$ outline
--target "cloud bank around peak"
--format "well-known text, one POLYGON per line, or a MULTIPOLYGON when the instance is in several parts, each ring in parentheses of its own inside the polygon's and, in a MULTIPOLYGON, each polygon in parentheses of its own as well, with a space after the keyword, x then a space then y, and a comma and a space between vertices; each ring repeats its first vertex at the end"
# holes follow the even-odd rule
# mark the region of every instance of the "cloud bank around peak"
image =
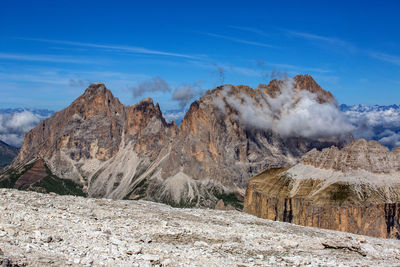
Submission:
POLYGON ((237 118, 238 122, 247 128, 267 131, 272 130, 284 137, 302 137, 315 139, 318 138, 343 137, 347 136, 355 128, 339 109, 335 103, 328 102, 322 104, 318 102, 317 95, 305 90, 296 90, 294 79, 287 77, 280 87, 280 94, 272 98, 262 90, 257 90, 257 96, 253 98, 246 94, 234 95, 230 86, 225 86, 222 93, 223 99, 216 99, 215 103, 219 110, 225 112, 227 106, 237 111, 237 118))

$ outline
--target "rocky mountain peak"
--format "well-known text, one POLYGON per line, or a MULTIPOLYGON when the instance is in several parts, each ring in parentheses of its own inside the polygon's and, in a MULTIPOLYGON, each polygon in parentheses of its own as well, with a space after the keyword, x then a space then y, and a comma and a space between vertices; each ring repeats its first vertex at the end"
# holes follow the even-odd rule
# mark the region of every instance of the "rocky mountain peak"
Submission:
POLYGON ((99 82, 91 84, 86 90, 85 89, 84 95, 91 95, 106 94, 107 90, 106 85, 100 82, 99 82))
MULTIPOLYGON (((312 93, 317 95, 319 103, 335 102, 334 97, 331 92, 324 90, 308 73, 303 75, 298 75, 293 78, 294 84, 295 89, 300 90, 306 90, 312 93)), ((269 95, 273 97, 280 93, 285 81, 281 80, 274 79, 269 82, 269 85, 263 84, 258 85, 258 89, 263 89, 269 95)))
POLYGON ((296 88, 300 90, 307 90, 312 93, 317 94, 319 103, 323 103, 328 102, 335 101, 334 97, 330 91, 327 91, 323 89, 322 88, 310 75, 306 74, 304 75, 298 75, 294 77, 294 79, 296 83, 296 88))
POLYGON ((149 104, 153 105, 153 99, 149 97, 143 99, 137 104, 141 105, 139 104, 149 104))
POLYGON ((152 98, 147 98, 143 99, 138 103, 131 106, 129 107, 135 110, 140 111, 138 110, 145 112, 151 112, 153 116, 153 114, 161 115, 161 111, 158 102, 155 106, 152 98))
MULTIPOLYGON (((159 106, 151 98, 147 98, 134 105, 124 106, 101 82, 89 86, 83 95, 79 97, 67 108, 55 114, 27 133, 16 164, 25 165, 34 158, 42 158, 51 171, 59 177, 74 180, 86 188, 88 195, 93 197, 126 198, 143 198, 170 203, 213 207, 221 199, 230 199, 226 206, 240 207, 247 179, 269 167, 280 167, 295 163, 304 153, 315 147, 325 147, 338 143, 299 137, 286 137, 270 128, 259 128, 246 125, 246 118, 237 118, 241 111, 237 108, 244 106, 259 108, 262 91, 242 85, 237 86, 225 85, 208 92, 200 100, 193 102, 178 130, 175 123, 166 123, 159 106)), ((263 114, 261 109, 257 114, 263 114)))

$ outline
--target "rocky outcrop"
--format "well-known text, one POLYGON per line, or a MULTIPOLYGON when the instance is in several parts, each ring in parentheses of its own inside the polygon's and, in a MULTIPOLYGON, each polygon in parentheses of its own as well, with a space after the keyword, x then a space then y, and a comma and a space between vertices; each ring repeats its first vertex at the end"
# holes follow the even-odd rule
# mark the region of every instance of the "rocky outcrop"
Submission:
MULTIPOLYGON (((306 152, 313 148, 323 148, 335 144, 341 146, 344 140, 311 139, 299 137, 283 137, 274 131, 247 127, 244 123, 238 120, 238 110, 228 103, 231 98, 240 100, 245 97, 251 99, 255 106, 264 93, 274 96, 279 93, 284 82, 273 80, 267 85, 260 85, 256 90, 246 86, 222 86, 206 93, 199 101, 194 101, 181 124, 165 166, 162 173, 163 178, 171 176, 181 171, 198 180, 206 180, 210 177, 224 185, 234 185, 240 188, 244 188, 248 178, 268 168, 286 166, 292 164, 306 152)), ((306 90, 316 94, 321 98, 321 102, 335 101, 330 92, 325 91, 308 75, 299 75, 294 78, 295 89, 300 90, 306 90)))
MULTIPOLYGON (((220 103, 228 104, 229 99, 235 98, 239 100, 244 97, 254 100, 256 106, 261 96, 278 94, 283 83, 275 80, 269 84, 253 89, 247 86, 222 86, 208 92, 199 100, 192 103, 178 130, 175 122, 167 123, 163 117, 158 104, 154 105, 152 100, 148 98, 135 105, 123 106, 102 83, 93 84, 67 108, 53 115, 26 134, 20 153, 10 168, 17 168, 38 159, 43 159, 46 165, 55 176, 72 180, 82 185, 90 197, 124 198, 135 199, 143 198, 181 206, 203 206, 214 207, 220 199, 227 205, 241 209, 245 185, 248 178, 269 167, 280 167, 293 164, 306 152, 313 148, 322 148, 334 144, 340 146, 343 141, 289 136, 284 138, 272 130, 258 129, 250 129, 242 122, 237 120, 238 110, 228 105, 222 110, 220 103), (229 98, 225 93, 229 87, 229 98)), ((334 102, 334 98, 329 92, 325 91, 308 75, 294 77, 294 90, 304 90, 317 95, 321 103, 334 102)))
POLYGON ((350 232, 378 237, 396 238, 400 240, 400 171, 398 167, 399 157, 398 150, 390 151, 376 142, 360 139, 341 149, 335 147, 327 148, 321 151, 313 150, 304 155, 301 162, 292 167, 271 169, 249 180, 245 198, 244 211, 265 218, 303 225, 350 232))
POLYGON ((136 105, 124 106, 101 82, 88 87, 82 96, 76 99, 68 108, 56 113, 26 134, 21 150, 13 166, 25 165, 35 159, 43 159, 53 174, 59 177, 70 179, 83 185, 87 191, 89 196, 100 197, 124 198, 131 190, 134 176, 140 171, 146 170, 167 148, 171 138, 175 135, 177 128, 174 123, 169 124, 163 118, 158 104, 154 105, 152 99, 145 99, 136 105))
MULTIPOLYGON (((334 97, 331 92, 324 90, 310 75, 306 74, 304 75, 298 75, 293 78, 295 85, 295 89, 300 90, 306 90, 312 93, 317 95, 318 102, 321 103, 331 102, 335 102, 334 97)), ((274 97, 278 95, 281 91, 282 86, 284 86, 284 80, 275 80, 270 81, 269 85, 261 84, 257 87, 265 92, 269 95, 274 97)))

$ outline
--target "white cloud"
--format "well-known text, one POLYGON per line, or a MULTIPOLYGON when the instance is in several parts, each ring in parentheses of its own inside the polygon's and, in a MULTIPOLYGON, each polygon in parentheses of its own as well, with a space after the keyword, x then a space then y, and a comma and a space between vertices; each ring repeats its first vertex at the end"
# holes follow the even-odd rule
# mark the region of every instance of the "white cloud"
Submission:
POLYGON ((149 80, 146 80, 140 83, 132 88, 133 92, 133 96, 136 98, 142 96, 146 93, 157 92, 170 92, 171 90, 170 86, 168 84, 163 78, 159 77, 155 77, 149 80))
POLYGON ((356 105, 352 106, 345 106, 342 108, 345 115, 356 128, 356 129, 352 132, 355 138, 364 138, 368 140, 374 139, 387 146, 391 148, 400 146, 400 107, 395 105, 389 106, 375 106, 356 105))
POLYGON ((223 97, 223 104, 220 99, 215 101, 215 105, 224 112, 227 105, 237 111, 237 118, 240 123, 249 129, 272 130, 285 137, 294 136, 298 136, 310 138, 343 137, 353 130, 354 128, 344 115, 340 111, 335 103, 328 102, 322 104, 317 101, 317 95, 311 93, 305 90, 295 90, 295 83, 293 79, 287 78, 279 89, 281 93, 274 98, 266 94, 261 90, 257 91, 257 96, 253 98, 248 95, 243 93, 239 95, 232 94, 232 88, 228 86, 224 86, 223 97))
POLYGON ((366 53, 370 54, 369 55, 369 56, 382 61, 394 64, 400 66, 400 56, 394 55, 389 54, 375 51, 370 51, 366 53))
POLYGON ((184 85, 183 88, 175 90, 172 96, 173 100, 174 100, 178 101, 179 105, 183 108, 184 107, 195 97, 196 93, 195 89, 190 85, 184 85))
POLYGON ((275 46, 265 43, 258 42, 245 40, 228 36, 218 34, 210 33, 203 33, 206 35, 218 38, 223 39, 229 40, 234 42, 239 43, 256 46, 272 48, 276 48, 275 46))
POLYGON ((90 60, 71 57, 66 56, 52 55, 40 55, 20 54, 4 53, 0 53, 0 59, 14 60, 25 61, 36 61, 45 62, 64 63, 85 64, 92 64, 96 62, 94 61, 90 61, 90 60))
POLYGON ((163 112, 163 116, 167 122, 175 121, 179 124, 181 120, 183 120, 184 117, 186 113, 186 111, 182 110, 168 110, 163 112))
POLYGON ((26 110, 17 111, 10 113, 0 113, 0 140, 6 143, 17 147, 21 146, 25 133, 36 126, 38 123, 50 114, 45 115, 26 110))
POLYGON ((155 55, 168 56, 184 58, 194 58, 196 57, 184 54, 154 50, 146 48, 133 46, 121 45, 112 45, 92 43, 78 42, 70 41, 54 40, 35 38, 18 38, 18 39, 31 41, 35 41, 51 43, 58 44, 74 46, 85 47, 118 51, 121 52, 133 53, 138 54, 144 54, 155 55))

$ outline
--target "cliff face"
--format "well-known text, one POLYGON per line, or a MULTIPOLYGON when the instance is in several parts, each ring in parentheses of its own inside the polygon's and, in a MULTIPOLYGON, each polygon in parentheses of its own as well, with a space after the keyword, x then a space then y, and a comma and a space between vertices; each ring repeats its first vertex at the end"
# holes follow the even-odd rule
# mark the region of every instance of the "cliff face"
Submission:
POLYGON ((122 105, 102 83, 96 83, 87 88, 84 94, 75 100, 68 108, 56 113, 26 134, 21 150, 13 166, 17 167, 28 163, 39 158, 44 160, 52 173, 59 177, 70 179, 83 185, 87 191, 89 196, 100 197, 122 198, 126 196, 132 188, 134 177, 145 170, 161 155, 166 153, 170 140, 176 133, 177 128, 174 123, 168 124, 163 118, 158 104, 154 105, 152 99, 145 99, 136 105, 128 106, 122 105))
MULTIPOLYGON (((256 106, 260 105, 259 99, 265 95, 275 96, 279 94, 283 82, 274 80, 268 85, 260 85, 256 90, 246 86, 223 86, 208 92, 200 100, 193 102, 178 130, 175 123, 167 123, 163 117, 158 104, 154 105, 152 99, 145 99, 135 105, 123 106, 102 83, 92 85, 66 109, 56 113, 26 134, 21 151, 11 167, 18 168, 41 158, 52 173, 57 177, 70 179, 82 185, 91 197, 105 197, 117 199, 128 198, 134 199, 143 198, 182 206, 193 205, 213 207, 221 199, 229 205, 239 208, 243 199, 245 185, 248 178, 269 167, 281 167, 293 164, 306 152, 313 148, 322 148, 334 144, 340 146, 342 141, 299 137, 283 137, 274 131, 247 127, 245 122, 238 120, 239 112, 230 102, 251 99, 256 106)), ((308 75, 294 77, 294 88, 299 91, 304 90, 316 95, 320 103, 334 102, 333 96, 324 90, 308 75)), ((11 179, 3 175, 0 179, 11 179)))
MULTIPOLYGON (((241 188, 245 187, 248 178, 268 168, 286 166, 292 164, 306 152, 313 148, 323 148, 334 144, 339 146, 343 144, 341 140, 313 139, 301 137, 283 137, 272 130, 260 129, 256 127, 247 127, 245 120, 238 120, 238 111, 232 101, 240 102, 247 98, 254 105, 260 105, 259 100, 266 94, 273 96, 278 95, 284 82, 273 80, 267 85, 260 85, 256 90, 246 86, 225 86, 219 87, 209 92, 198 101, 193 103, 182 122, 177 136, 174 141, 171 152, 163 171, 162 176, 167 178, 181 170, 193 178, 206 180, 210 177, 224 184, 233 184, 241 188)), ((335 102, 331 93, 323 90, 309 75, 299 75, 294 78, 295 90, 304 90, 316 94, 322 103, 335 102)))
POLYGON ((290 168, 283 168, 271 169, 249 180, 246 191, 244 211, 263 218, 288 222, 306 226, 310 226, 368 235, 376 237, 395 238, 400 239, 400 172, 397 167, 399 159, 397 149, 392 152, 375 141, 368 142, 362 139, 352 143, 340 150, 335 147, 325 149, 321 151, 313 150, 309 152, 302 158, 301 162, 290 168))

